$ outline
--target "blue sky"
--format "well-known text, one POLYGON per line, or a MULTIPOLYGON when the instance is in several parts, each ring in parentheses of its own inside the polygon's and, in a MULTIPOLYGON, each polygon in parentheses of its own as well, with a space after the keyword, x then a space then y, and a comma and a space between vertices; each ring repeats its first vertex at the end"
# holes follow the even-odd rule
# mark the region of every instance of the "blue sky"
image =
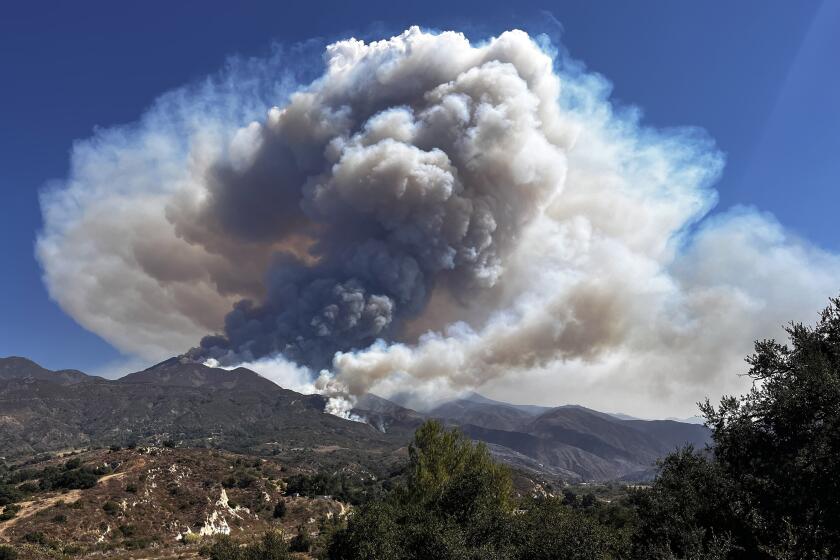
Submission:
POLYGON ((272 42, 292 43, 316 37, 328 40, 349 36, 385 36, 415 24, 431 28, 461 30, 478 39, 515 27, 558 35, 572 56, 614 83, 614 101, 641 107, 647 124, 659 127, 691 125, 704 128, 726 155, 727 166, 717 188, 720 194, 719 211, 743 203, 769 211, 794 232, 829 250, 840 250, 835 214, 840 200, 840 74, 837 70, 840 47, 840 2, 778 2, 766 1, 676 3, 665 0, 641 2, 518 2, 423 2, 307 3, 149 2, 128 5, 109 2, 29 2, 6 7, 0 22, 0 68, 3 72, 0 185, 3 213, 0 222, 0 248, 5 262, 0 281, 0 355, 26 355, 47 366, 93 370, 120 358, 120 354, 101 339, 81 328, 48 298, 32 248, 41 220, 37 194, 50 179, 66 176, 70 148, 75 140, 88 138, 96 128, 135 121, 158 95, 215 72, 229 55, 258 56, 267 53, 272 42))

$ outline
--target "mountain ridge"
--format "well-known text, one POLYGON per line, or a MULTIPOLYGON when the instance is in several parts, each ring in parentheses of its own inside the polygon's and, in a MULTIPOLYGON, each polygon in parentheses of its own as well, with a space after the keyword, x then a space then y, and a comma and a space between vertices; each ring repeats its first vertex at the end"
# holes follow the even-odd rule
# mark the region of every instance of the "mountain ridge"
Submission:
POLYGON ((30 359, 18 356, 8 356, 10 357, 0 358, 0 379, 24 378, 29 377, 36 379, 51 381, 67 385, 94 380, 103 379, 103 378, 87 374, 78 370, 73 369, 51 370, 44 368, 30 359))
POLYGON ((361 461, 374 469, 397 461, 417 426, 430 417, 460 428, 470 438, 485 442, 497 459, 536 474, 579 480, 605 480, 649 475, 657 459, 681 444, 703 447, 709 441, 706 427, 664 420, 625 420, 577 405, 550 407, 513 405, 474 394, 441 404, 425 414, 369 393, 358 398, 352 413, 366 421, 358 422, 324 413, 327 398, 320 395, 305 395, 284 388, 246 368, 221 369, 176 357, 112 381, 71 370, 52 372, 27 359, 0 357, 0 448, 9 456, 90 445, 126 444, 140 440, 175 440, 189 446, 268 452, 300 448, 309 461, 327 459, 307 450, 326 449, 337 450, 329 460, 361 461))
POLYGON ((471 438, 486 442, 497 455, 515 457, 522 454, 548 470, 555 469, 576 473, 581 479, 594 478, 607 479, 632 477, 649 478, 654 469, 656 460, 678 447, 688 444, 701 448, 710 443, 710 431, 703 426, 666 420, 651 420, 625 419, 578 405, 566 405, 550 408, 536 417, 502 402, 470 394, 465 397, 442 404, 431 410, 429 414, 461 427, 471 438))

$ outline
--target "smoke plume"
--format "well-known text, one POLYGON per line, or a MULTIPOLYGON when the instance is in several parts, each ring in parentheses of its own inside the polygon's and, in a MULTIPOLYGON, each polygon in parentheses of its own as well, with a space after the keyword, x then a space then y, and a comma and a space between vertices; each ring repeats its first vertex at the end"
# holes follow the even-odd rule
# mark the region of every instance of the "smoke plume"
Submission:
POLYGON ((735 388, 741 360, 754 338, 775 334, 782 321, 811 316, 837 288, 840 258, 794 237, 770 216, 744 207, 707 217, 717 198, 712 186, 724 160, 701 130, 655 131, 641 125, 639 111, 612 106, 608 82, 520 30, 476 44, 456 32, 428 33, 414 27, 391 39, 367 43, 352 38, 326 46, 323 74, 303 84, 278 58, 236 64, 205 84, 165 95, 137 125, 107 130, 74 146, 70 175, 42 195, 45 226, 36 246, 50 293, 73 318, 125 351, 154 359, 189 350, 191 358, 229 366, 245 363, 295 384, 335 393, 400 393, 421 401, 479 387, 525 400, 555 403, 569 400, 644 413, 687 411, 698 398, 735 388))

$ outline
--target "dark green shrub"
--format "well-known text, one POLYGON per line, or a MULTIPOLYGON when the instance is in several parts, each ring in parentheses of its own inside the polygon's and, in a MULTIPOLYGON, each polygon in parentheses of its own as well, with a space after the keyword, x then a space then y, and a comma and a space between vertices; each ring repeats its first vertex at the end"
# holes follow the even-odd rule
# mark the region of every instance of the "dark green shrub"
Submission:
POLYGON ((123 545, 126 549, 131 550, 136 550, 148 548, 154 541, 150 538, 144 537, 137 537, 135 538, 130 538, 123 541, 123 545))
POLYGON ((237 541, 226 535, 215 537, 212 544, 202 547, 201 551, 202 555, 209 557, 210 560, 246 560, 246 553, 237 541))
POLYGON ((115 501, 108 500, 103 504, 102 508, 107 514, 111 515, 115 515, 121 511, 121 507, 115 501))
POLYGON ((19 501, 23 497, 22 492, 17 488, 11 484, 0 484, 0 506, 4 506, 19 501))
POLYGON ((127 524, 123 524, 117 528, 124 537, 130 537, 136 535, 136 527, 132 525, 127 524))
POLYGON ((20 510, 20 506, 16 504, 9 504, 4 507, 2 514, 0 514, 0 521, 5 521, 14 518, 19 511, 20 510))
POLYGON ((40 489, 44 491, 63 489, 85 489, 94 487, 98 480, 98 476, 93 472, 85 468, 78 468, 61 470, 49 467, 42 472, 40 479, 40 489))
POLYGON ((382 488, 378 482, 366 479, 361 480, 345 474, 335 474, 320 472, 312 475, 298 474, 286 479, 286 495, 298 494, 309 497, 330 496, 338 500, 356 505, 360 505, 382 496, 382 488))
POLYGON ((211 560, 290 560, 289 547, 284 538, 282 533, 277 531, 267 531, 259 541, 243 545, 228 536, 221 536, 216 538, 211 545, 202 548, 201 553, 211 560))
POLYGON ((81 553, 83 549, 81 545, 73 543, 69 543, 64 545, 61 550, 62 553, 66 555, 76 555, 81 553))
POLYGON ((309 553, 313 545, 312 538, 303 526, 299 526, 297 534, 290 540, 289 547, 290 551, 295 552, 304 552, 309 553))
POLYGON ((24 533, 23 540, 28 543, 47 546, 48 540, 45 534, 39 531, 24 533))
POLYGON ((237 482, 237 487, 242 488, 248 488, 252 486, 257 479, 255 476, 248 472, 244 472, 239 475, 237 482))
POLYGON ((273 513, 273 517, 277 519, 281 519, 285 516, 287 507, 286 508, 285 500, 281 500, 277 502, 274 508, 273 513))

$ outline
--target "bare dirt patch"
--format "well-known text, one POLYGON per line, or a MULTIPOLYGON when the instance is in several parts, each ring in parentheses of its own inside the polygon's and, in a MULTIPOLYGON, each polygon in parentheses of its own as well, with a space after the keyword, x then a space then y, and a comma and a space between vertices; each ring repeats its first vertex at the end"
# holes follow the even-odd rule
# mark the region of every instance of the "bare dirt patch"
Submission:
POLYGON ((21 502, 18 504, 21 508, 16 516, 0 525, 0 537, 4 537, 7 530, 13 527, 19 522, 36 514, 41 511, 54 506, 61 502, 72 502, 78 500, 82 494, 82 490, 71 490, 61 494, 49 495, 30 501, 21 502))

